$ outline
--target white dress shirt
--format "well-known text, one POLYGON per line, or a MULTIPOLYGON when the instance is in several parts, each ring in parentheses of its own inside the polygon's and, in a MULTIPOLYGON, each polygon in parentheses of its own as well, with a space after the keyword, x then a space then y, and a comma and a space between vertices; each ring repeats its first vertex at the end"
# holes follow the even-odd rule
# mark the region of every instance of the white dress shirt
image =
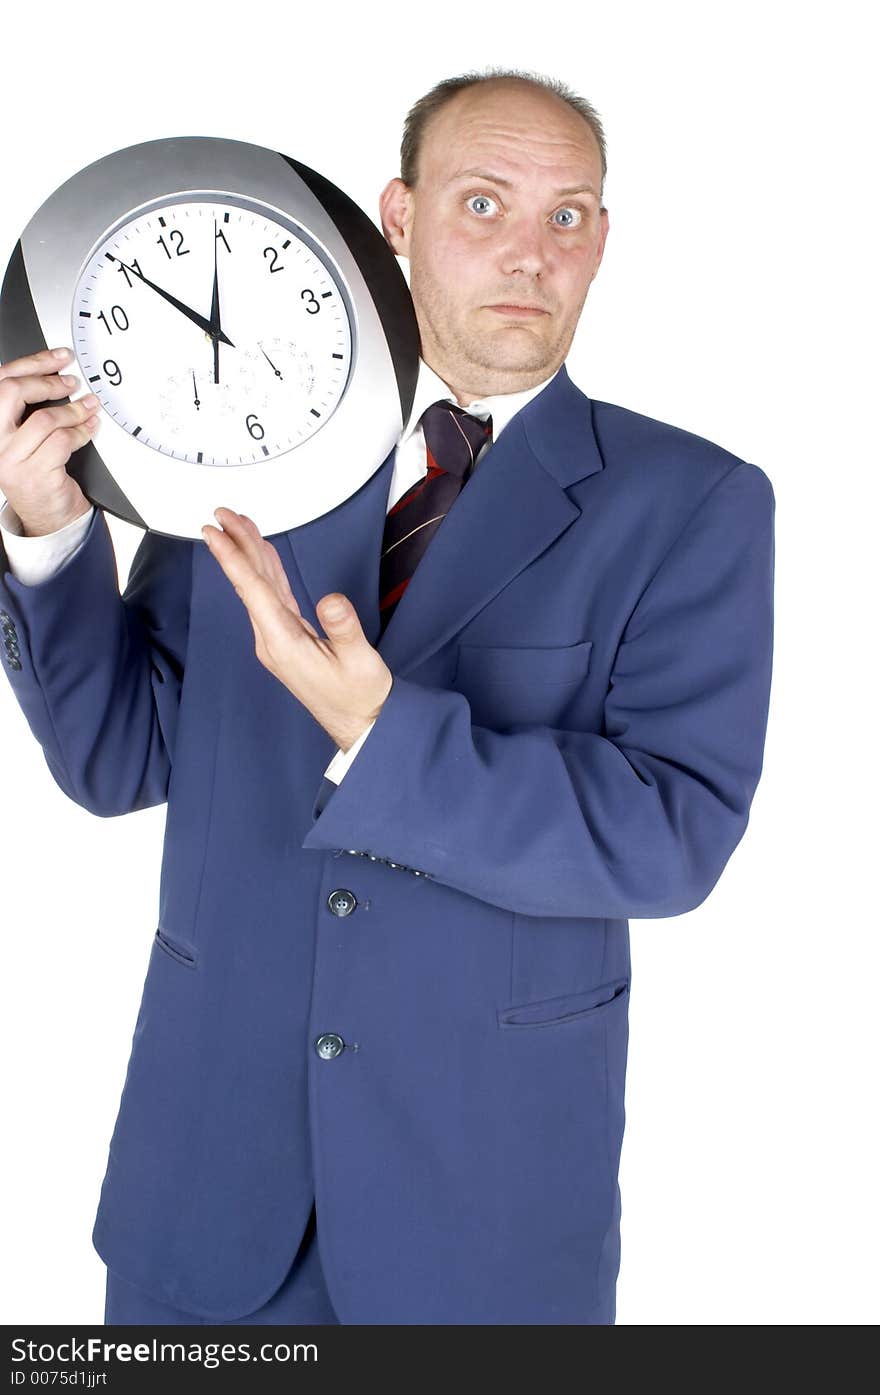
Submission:
MULTIPOLYGON (((94 512, 94 507, 58 531, 35 537, 23 537, 21 521, 6 501, 0 510, 0 530, 11 572, 22 585, 38 585, 51 577, 82 544, 94 512)), ((455 393, 421 358, 411 413, 396 446, 394 465, 386 509, 386 514, 402 495, 427 474, 426 448, 420 418, 432 403, 443 399, 458 403, 455 393)), ((466 410, 480 420, 493 419, 494 442, 515 414, 548 385, 554 375, 528 390, 477 399, 468 404, 466 410)), ((325 771, 325 777, 338 784, 366 740, 373 726, 372 722, 347 751, 338 750, 325 771)), ((488 441, 477 456, 476 467, 489 445, 488 441)))

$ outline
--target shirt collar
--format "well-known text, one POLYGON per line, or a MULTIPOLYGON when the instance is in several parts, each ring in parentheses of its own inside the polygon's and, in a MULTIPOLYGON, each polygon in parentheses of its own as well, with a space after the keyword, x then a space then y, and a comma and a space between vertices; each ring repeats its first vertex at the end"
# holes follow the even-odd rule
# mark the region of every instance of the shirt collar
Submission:
MULTIPOLYGON (((476 399, 466 406, 466 410, 479 419, 485 421, 491 413, 493 424, 492 439, 496 442, 501 432, 515 414, 552 381, 555 373, 547 379, 535 386, 520 392, 502 394, 476 399)), ((432 403, 441 400, 448 400, 458 405, 456 396, 449 386, 421 357, 412 409, 406 425, 398 441, 398 446, 408 439, 417 428, 422 415, 432 403)))

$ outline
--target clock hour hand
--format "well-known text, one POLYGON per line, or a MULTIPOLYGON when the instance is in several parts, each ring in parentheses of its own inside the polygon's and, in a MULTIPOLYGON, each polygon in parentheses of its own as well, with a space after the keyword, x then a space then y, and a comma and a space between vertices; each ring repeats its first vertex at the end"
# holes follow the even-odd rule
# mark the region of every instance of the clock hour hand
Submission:
MULTIPOLYGON (((108 253, 108 258, 117 262, 140 279, 168 302, 207 333, 213 336, 215 332, 210 321, 186 305, 131 266, 125 263, 121 258, 113 257, 108 253)), ((235 347, 222 331, 218 329, 217 334, 220 340, 231 347, 235 347)))

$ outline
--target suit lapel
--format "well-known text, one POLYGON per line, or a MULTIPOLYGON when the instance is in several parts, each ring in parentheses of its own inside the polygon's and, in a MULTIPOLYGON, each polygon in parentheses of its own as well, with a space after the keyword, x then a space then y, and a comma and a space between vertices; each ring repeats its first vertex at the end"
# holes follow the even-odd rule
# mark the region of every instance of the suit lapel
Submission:
POLYGON ((518 413, 487 452, 431 541, 380 640, 378 598, 380 552, 394 461, 394 451, 354 496, 320 518, 286 533, 292 566, 313 606, 308 617, 319 628, 313 607, 327 592, 338 591, 348 596, 357 609, 365 634, 394 673, 404 677, 455 636, 497 593, 557 539, 580 516, 581 510, 569 497, 565 488, 604 467, 595 437, 589 399, 569 380, 564 365, 547 387, 518 413))

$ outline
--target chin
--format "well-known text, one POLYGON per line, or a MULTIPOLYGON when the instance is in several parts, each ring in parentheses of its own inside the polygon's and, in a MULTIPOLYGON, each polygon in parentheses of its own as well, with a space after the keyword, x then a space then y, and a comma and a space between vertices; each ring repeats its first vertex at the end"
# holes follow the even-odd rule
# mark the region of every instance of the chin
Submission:
POLYGON ((519 340, 516 344, 495 341, 478 349, 477 360, 484 367, 503 372, 519 372, 524 371, 535 372, 546 366, 549 374, 552 357, 550 349, 539 342, 519 340))

